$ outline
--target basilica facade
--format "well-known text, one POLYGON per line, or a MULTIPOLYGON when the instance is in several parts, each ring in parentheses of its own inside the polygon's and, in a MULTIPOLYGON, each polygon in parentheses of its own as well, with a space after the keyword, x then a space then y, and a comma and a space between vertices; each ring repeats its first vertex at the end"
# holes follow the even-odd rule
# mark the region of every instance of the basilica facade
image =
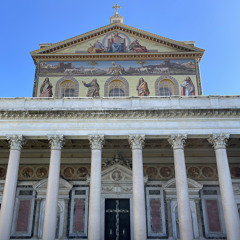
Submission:
POLYGON ((193 41, 175 41, 125 25, 116 5, 116 13, 111 17, 109 25, 57 43, 48 43, 40 44, 40 48, 31 53, 36 68, 32 98, 0 99, 0 199, 1 203, 0 222, 0 239, 42 239, 46 240, 63 239, 116 240, 176 239, 187 240, 220 239, 239 240, 240 236, 240 96, 203 96, 199 66, 205 50, 196 47, 193 41))

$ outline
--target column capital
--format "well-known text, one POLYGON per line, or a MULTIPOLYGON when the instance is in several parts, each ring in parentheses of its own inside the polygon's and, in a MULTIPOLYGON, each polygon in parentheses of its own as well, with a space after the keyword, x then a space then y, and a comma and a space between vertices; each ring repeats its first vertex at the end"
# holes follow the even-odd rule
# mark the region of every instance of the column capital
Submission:
POLYGON ((65 139, 63 135, 50 135, 52 136, 48 136, 49 143, 51 150, 61 150, 63 146, 65 143, 65 139))
POLYGON ((90 146, 92 150, 101 150, 103 148, 104 140, 104 135, 89 135, 90 146))
POLYGON ((138 135, 129 135, 129 143, 131 148, 134 149, 142 149, 144 147, 145 135, 141 135, 137 134, 138 135))
POLYGON ((212 144, 215 150, 220 149, 226 149, 226 146, 230 135, 228 134, 213 134, 209 136, 208 140, 210 144, 212 144))
POLYGON ((21 151, 22 146, 26 143, 26 142, 25 138, 21 135, 9 135, 8 137, 7 135, 7 139, 8 141, 10 146, 10 150, 16 150, 21 151))
POLYGON ((168 141, 174 150, 177 149, 184 149, 185 143, 186 138, 187 140, 187 135, 185 134, 176 134, 178 135, 173 135, 169 136, 168 141))

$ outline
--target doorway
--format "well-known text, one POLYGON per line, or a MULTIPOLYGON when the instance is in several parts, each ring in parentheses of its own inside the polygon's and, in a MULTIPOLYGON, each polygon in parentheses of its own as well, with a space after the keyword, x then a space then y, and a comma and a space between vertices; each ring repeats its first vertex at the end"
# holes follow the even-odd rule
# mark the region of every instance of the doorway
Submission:
POLYGON ((105 199, 105 240, 130 240, 130 234, 131 236, 130 229, 130 203, 129 199, 105 199))

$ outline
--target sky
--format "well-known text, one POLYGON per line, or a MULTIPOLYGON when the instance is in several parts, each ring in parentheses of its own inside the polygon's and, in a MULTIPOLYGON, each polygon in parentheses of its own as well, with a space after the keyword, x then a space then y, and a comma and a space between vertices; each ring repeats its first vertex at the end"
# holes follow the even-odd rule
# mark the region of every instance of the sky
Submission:
POLYGON ((1 30, 0 44, 1 48, 0 67, 0 97, 32 97, 35 68, 30 52, 39 48, 39 43, 55 43, 87 32, 109 24, 110 18, 114 13, 112 6, 118 3, 121 7, 119 13, 123 18, 124 24, 171 39, 178 41, 196 41, 195 46, 206 49, 200 64, 203 95, 240 95, 240 0, 234 0, 121 0, 105 0, 99 1, 93 0, 89 1, 79 0, 8 0, 1 3, 1 12, 0 16, 1 30))

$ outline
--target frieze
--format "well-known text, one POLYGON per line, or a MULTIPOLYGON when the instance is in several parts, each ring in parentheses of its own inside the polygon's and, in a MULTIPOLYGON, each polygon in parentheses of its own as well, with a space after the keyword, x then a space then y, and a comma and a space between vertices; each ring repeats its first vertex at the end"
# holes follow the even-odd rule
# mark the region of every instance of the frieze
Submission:
MULTIPOLYGON (((187 165, 187 174, 188 178, 196 180, 217 180, 218 178, 217 170, 216 165, 212 164, 202 165, 193 164, 195 165, 187 165)), ((149 180, 168 180, 175 177, 174 165, 144 165, 144 176, 147 176, 149 180)), ((48 177, 49 165, 20 165, 19 169, 18 178, 20 180, 40 180, 48 177)), ((90 175, 90 165, 61 165, 60 175, 63 179, 70 180, 86 180, 90 175)), ((240 179, 240 169, 239 165, 231 164, 230 167, 231 179, 240 179)), ((0 165, 0 180, 4 180, 6 176, 7 170, 7 165, 0 165)), ((122 179, 122 174, 118 171, 114 171, 112 177, 112 178, 116 183, 122 179)))
POLYGON ((115 110, 105 111, 107 110, 99 111, 64 111, 0 111, 0 120, 15 119, 61 119, 112 119, 119 118, 123 119, 134 118, 142 119, 161 118, 193 118, 197 117, 206 118, 219 118, 226 117, 231 118, 240 117, 240 109, 233 110, 231 109, 186 109, 182 110, 176 109, 170 110, 121 110, 117 111, 115 110))

